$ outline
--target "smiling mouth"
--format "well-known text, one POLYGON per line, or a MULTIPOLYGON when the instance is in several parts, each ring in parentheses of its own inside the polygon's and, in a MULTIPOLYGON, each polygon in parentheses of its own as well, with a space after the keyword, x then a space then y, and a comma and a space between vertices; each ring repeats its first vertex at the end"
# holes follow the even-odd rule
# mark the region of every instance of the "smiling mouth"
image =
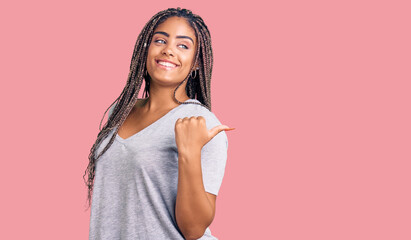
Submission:
POLYGON ((157 66, 159 66, 161 68, 169 70, 173 69, 177 67, 178 67, 178 65, 168 62, 157 60, 156 61, 157 66))

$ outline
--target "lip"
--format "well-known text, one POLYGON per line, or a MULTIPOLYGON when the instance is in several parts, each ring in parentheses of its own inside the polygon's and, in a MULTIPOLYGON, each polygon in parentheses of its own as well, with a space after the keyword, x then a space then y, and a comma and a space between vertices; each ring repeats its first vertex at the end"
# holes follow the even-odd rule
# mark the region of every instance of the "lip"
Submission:
POLYGON ((160 61, 168 62, 173 64, 177 66, 178 68, 179 65, 178 64, 166 59, 156 59, 155 61, 158 63, 160 61))
POLYGON ((164 59, 156 59, 155 61, 157 66, 163 69, 170 70, 174 69, 178 67, 179 67, 179 65, 171 61, 164 59), (162 61, 171 63, 177 66, 174 67, 167 67, 162 65, 157 62, 162 61))

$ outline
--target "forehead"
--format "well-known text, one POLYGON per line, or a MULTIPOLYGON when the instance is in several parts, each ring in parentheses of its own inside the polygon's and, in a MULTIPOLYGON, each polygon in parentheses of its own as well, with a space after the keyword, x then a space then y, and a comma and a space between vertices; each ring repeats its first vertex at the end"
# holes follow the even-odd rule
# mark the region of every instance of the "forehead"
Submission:
POLYGON ((162 31, 167 33, 171 36, 169 37, 174 37, 178 35, 182 35, 191 37, 195 42, 196 40, 195 35, 195 31, 190 25, 185 18, 176 16, 172 16, 174 17, 170 17, 160 24, 154 29, 154 32, 158 31, 162 31))

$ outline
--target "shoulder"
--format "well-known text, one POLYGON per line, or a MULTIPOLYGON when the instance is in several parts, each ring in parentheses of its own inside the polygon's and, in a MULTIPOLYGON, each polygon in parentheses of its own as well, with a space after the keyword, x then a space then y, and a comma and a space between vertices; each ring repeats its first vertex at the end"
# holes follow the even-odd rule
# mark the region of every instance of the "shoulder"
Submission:
POLYGON ((115 107, 116 107, 117 103, 115 103, 110 107, 109 111, 108 116, 109 118, 113 112, 115 107))
POLYGON ((204 106, 196 103, 200 103, 201 102, 195 99, 190 99, 185 102, 189 102, 188 104, 184 104, 184 105, 181 110, 182 114, 186 117, 197 116, 201 116, 205 118, 206 119, 207 127, 211 128, 217 125, 220 125, 221 123, 216 115, 211 111, 204 106))
MULTIPOLYGON (((222 124, 219 119, 214 113, 203 106, 198 104, 184 104, 184 105, 181 110, 179 118, 180 117, 181 118, 195 116, 202 116, 206 120, 206 124, 208 130, 214 127, 222 124)), ((226 134, 225 131, 221 131, 221 132, 217 134, 214 138, 214 142, 218 142, 221 143, 225 142, 227 147, 228 147, 228 139, 226 134)), ((189 102, 196 102, 200 103, 201 102, 195 99, 190 99, 189 102)))
MULTIPOLYGON (((137 99, 137 101, 135 105, 135 107, 138 107, 136 108, 140 107, 143 103, 144 105, 144 103, 146 99, 137 99)), ((107 116, 110 116, 114 110, 118 103, 117 101, 116 103, 115 103, 111 106, 109 110, 109 115, 107 116)))

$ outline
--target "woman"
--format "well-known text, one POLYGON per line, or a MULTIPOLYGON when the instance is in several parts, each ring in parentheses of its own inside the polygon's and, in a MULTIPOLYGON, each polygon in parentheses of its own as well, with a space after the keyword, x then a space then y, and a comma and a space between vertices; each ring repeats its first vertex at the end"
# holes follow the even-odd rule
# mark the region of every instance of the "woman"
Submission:
POLYGON ((90 239, 216 239, 208 228, 215 215, 216 196, 221 185, 226 163, 228 142, 225 131, 234 129, 221 124, 211 111, 210 84, 213 62, 210 34, 202 19, 188 10, 170 8, 154 15, 144 27, 136 42, 126 87, 109 112, 108 121, 98 135, 89 155, 88 176, 88 201, 92 200, 90 220, 90 239), (138 99, 138 95, 143 79, 145 80, 144 99, 138 99))

